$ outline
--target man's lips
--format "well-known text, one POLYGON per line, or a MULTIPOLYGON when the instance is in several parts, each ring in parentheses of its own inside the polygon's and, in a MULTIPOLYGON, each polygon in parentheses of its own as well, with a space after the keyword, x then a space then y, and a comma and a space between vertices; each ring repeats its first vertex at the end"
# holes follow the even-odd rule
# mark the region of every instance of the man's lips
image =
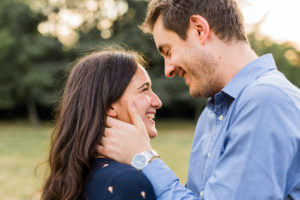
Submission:
POLYGON ((186 80, 187 79, 187 75, 186 71, 185 71, 182 69, 181 69, 177 71, 177 75, 180 77, 185 79, 186 80))
POLYGON ((188 86, 189 85, 188 78, 185 78, 185 84, 188 86))
POLYGON ((183 70, 181 71, 180 71, 179 75, 180 77, 185 79, 185 84, 188 85, 189 83, 187 76, 187 73, 183 70))
POLYGON ((177 74, 182 78, 185 78, 186 72, 184 70, 180 70, 177 74))

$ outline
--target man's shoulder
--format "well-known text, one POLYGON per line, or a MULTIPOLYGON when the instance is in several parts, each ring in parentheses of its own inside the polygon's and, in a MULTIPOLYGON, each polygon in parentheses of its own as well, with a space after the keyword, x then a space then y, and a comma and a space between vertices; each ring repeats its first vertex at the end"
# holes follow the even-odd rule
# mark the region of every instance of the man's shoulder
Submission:
POLYGON ((285 103, 290 103, 295 106, 296 105, 300 109, 300 91, 297 87, 287 80, 283 74, 278 71, 273 72, 269 72, 258 78, 249 84, 240 95, 239 98, 240 100, 248 103, 255 102, 261 104, 280 103, 284 102, 285 103))

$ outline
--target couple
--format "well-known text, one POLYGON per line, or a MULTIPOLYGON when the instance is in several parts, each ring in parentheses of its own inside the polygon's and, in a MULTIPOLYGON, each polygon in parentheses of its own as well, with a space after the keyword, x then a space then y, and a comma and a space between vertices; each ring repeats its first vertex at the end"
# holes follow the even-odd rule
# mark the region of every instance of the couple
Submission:
POLYGON ((75 66, 69 77, 53 137, 49 161, 51 172, 43 187, 42 199, 117 199, 206 200, 300 200, 300 90, 293 85, 278 71, 272 55, 268 54, 258 58, 249 45, 245 32, 242 16, 235 0, 152 0, 149 4, 146 18, 143 25, 144 31, 152 33, 156 45, 165 61, 165 76, 170 77, 177 75, 185 79, 192 97, 208 97, 208 102, 197 123, 191 153, 187 184, 183 187, 176 176, 151 147, 149 139, 156 135, 154 118, 155 110, 161 108, 161 102, 151 89, 151 82, 137 54, 122 52, 100 52, 85 57, 75 66))

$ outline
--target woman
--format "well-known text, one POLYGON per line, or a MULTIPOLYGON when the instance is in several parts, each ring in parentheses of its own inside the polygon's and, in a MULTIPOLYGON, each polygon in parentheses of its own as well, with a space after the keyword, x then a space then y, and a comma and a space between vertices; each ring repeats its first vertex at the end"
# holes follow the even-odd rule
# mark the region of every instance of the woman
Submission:
POLYGON ((152 186, 145 176, 141 172, 130 166, 116 162, 107 158, 99 158, 95 159, 95 150, 98 143, 103 136, 106 118, 107 115, 114 117, 127 122, 131 122, 128 111, 128 101, 133 101, 147 129, 150 138, 155 137, 157 133, 153 119, 156 111, 162 105, 160 99, 151 91, 151 82, 147 73, 142 66, 143 60, 136 53, 119 51, 104 51, 91 54, 81 59, 72 70, 70 74, 65 88, 54 131, 52 137, 49 159, 50 173, 44 184, 41 200, 69 200, 84 199, 91 200, 128 199, 132 200, 139 199, 156 199, 152 186))

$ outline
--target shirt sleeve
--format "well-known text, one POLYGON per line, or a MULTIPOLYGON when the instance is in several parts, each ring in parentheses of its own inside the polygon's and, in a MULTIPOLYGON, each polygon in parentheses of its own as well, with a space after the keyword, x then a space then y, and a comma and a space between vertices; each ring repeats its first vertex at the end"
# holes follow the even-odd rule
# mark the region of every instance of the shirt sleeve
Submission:
POLYGON ((284 199, 286 184, 289 168, 295 156, 297 145, 292 139, 299 130, 299 116, 292 101, 278 89, 270 86, 260 86, 252 90, 237 110, 233 117, 230 127, 227 133, 228 137, 224 151, 217 163, 213 172, 206 185, 203 196, 199 197, 194 195, 190 190, 182 186, 174 173, 159 159, 155 160, 146 167, 143 171, 153 185, 156 195, 159 200, 194 200, 198 199, 211 200, 248 200, 259 199, 263 200, 272 199, 284 199))
POLYGON ((151 182, 158 200, 199 200, 201 199, 194 195, 192 191, 184 187, 180 182, 178 178, 170 168, 160 159, 155 159, 143 169, 143 172, 151 182))
POLYGON ((152 185, 144 174, 139 171, 135 170, 128 170, 126 172, 113 177, 109 182, 106 187, 106 191, 104 193, 103 199, 108 200, 114 200, 118 199, 127 200, 134 200, 132 199, 141 200, 154 200, 156 199, 154 191, 152 185))

